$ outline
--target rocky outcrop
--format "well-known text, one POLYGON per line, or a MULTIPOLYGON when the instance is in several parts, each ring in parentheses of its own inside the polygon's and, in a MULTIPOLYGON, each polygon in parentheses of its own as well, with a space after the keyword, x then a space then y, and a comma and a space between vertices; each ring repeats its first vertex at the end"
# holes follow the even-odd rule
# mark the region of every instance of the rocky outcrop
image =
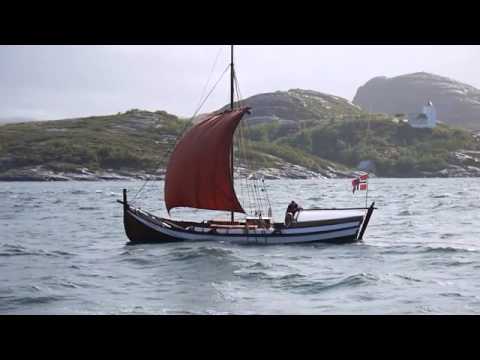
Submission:
MULTIPOLYGON (((265 93, 252 96, 242 101, 242 105, 249 106, 252 110, 250 115, 245 116, 245 120, 250 124, 259 124, 274 121, 278 121, 282 124, 290 124, 293 126, 300 121, 307 120, 321 120, 341 114, 348 116, 360 113, 361 109, 346 99, 340 97, 311 90, 296 89, 292 89, 287 91, 278 91, 270 93, 265 93)), ((226 110, 227 107, 221 108, 226 110)))
POLYGON ((343 170, 337 169, 332 166, 328 166, 324 168, 313 171, 302 166, 284 162, 280 166, 273 168, 274 167, 258 169, 254 171, 249 170, 244 167, 237 168, 235 176, 238 178, 259 179, 273 180, 282 179, 309 179, 324 178, 322 179, 331 178, 343 178, 352 177, 354 173, 354 170, 343 170))
POLYGON ((452 125, 476 130, 480 129, 480 90, 474 87, 449 78, 423 72, 389 78, 382 76, 373 78, 357 90, 353 103, 360 106, 365 110, 371 112, 380 112, 393 115, 398 114, 419 113, 424 105, 431 99, 437 111, 437 117, 439 121, 452 125))
POLYGON ((422 172, 422 175, 426 177, 480 177, 480 151, 458 151, 450 153, 449 164, 446 168, 435 172, 422 172))

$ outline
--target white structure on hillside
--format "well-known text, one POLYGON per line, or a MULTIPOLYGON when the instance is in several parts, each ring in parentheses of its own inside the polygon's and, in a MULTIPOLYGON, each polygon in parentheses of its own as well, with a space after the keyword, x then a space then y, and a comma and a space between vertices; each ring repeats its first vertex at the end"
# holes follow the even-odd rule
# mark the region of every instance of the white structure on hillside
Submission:
POLYGON ((417 113, 413 114, 408 114, 408 122, 410 126, 417 128, 435 128, 437 119, 436 116, 436 111, 431 100, 422 108, 422 112, 418 114, 417 113))

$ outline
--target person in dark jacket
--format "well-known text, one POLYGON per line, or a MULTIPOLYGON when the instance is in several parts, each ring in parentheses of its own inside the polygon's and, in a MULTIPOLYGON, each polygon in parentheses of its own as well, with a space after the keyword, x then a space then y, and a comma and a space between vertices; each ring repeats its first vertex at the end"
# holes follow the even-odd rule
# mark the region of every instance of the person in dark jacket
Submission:
POLYGON ((298 206, 298 204, 294 201, 290 201, 292 202, 288 205, 285 216, 285 225, 290 226, 293 221, 294 221, 296 213, 304 209, 298 206))

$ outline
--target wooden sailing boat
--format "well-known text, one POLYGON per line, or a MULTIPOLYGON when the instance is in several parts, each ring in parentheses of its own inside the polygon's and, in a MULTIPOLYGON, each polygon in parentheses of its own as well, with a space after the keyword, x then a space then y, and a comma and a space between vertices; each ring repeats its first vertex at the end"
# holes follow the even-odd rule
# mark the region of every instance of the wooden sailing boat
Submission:
POLYGON ((242 220, 235 220, 234 213, 246 213, 235 193, 233 159, 234 155, 233 140, 235 131, 243 116, 251 110, 246 107, 234 108, 234 77, 233 50, 232 45, 230 70, 231 90, 230 109, 211 115, 188 130, 177 144, 170 158, 166 174, 164 191, 166 208, 169 213, 172 208, 183 207, 211 210, 229 211, 231 215, 229 221, 217 221, 213 220, 200 222, 174 220, 156 216, 128 203, 127 190, 123 189, 123 201, 119 201, 123 206, 125 232, 131 243, 159 243, 177 241, 205 241, 212 240, 251 244, 283 244, 315 242, 354 242, 362 239, 374 208, 374 202, 367 208, 319 209, 306 209, 299 212, 295 220, 289 224, 274 222, 271 216, 263 216, 262 212, 258 211, 242 220))

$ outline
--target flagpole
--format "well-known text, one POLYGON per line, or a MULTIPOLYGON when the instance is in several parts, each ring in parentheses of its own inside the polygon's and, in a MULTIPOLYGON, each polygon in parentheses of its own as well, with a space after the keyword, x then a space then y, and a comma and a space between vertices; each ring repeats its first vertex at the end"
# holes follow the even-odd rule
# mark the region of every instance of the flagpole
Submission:
MULTIPOLYGON (((372 107, 370 103, 369 106, 370 113, 367 118, 367 146, 369 146, 370 134, 370 115, 372 112, 372 107)), ((368 195, 369 183, 368 185, 369 177, 369 173, 367 173, 367 179, 366 183, 367 185, 365 203, 365 207, 369 206, 368 205, 368 195)))
POLYGON ((366 192, 365 207, 369 206, 368 205, 368 191, 369 185, 368 183, 369 177, 367 177, 367 182, 366 180, 367 187, 366 192))

